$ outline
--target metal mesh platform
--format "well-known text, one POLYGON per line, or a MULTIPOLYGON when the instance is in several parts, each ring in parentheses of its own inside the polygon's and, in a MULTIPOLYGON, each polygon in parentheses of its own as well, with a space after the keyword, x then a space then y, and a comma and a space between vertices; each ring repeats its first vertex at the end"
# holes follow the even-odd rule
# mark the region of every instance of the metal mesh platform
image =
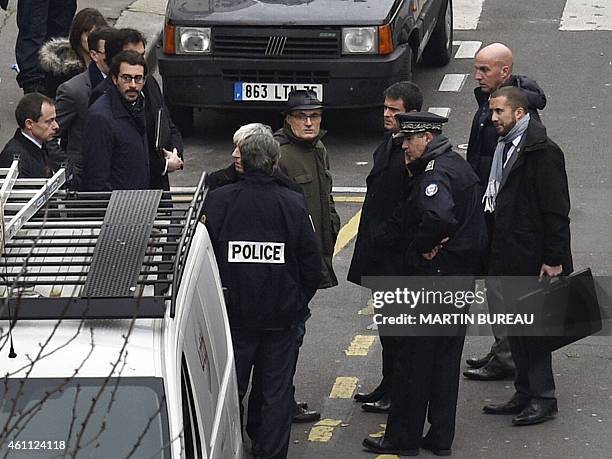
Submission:
POLYGON ((109 192, 78 192, 58 190, 43 203, 39 202, 40 193, 29 186, 22 186, 16 181, 4 208, 4 221, 18 229, 5 242, 0 258, 0 319, 7 319, 7 305, 12 304, 13 319, 107 318, 163 317, 169 305, 174 314, 176 298, 191 243, 204 202, 205 191, 203 174, 197 187, 169 192, 155 191, 115 192, 116 198, 109 192), (16 218, 25 206, 32 208, 37 205, 28 221, 16 218))
POLYGON ((89 297, 135 296, 138 279, 141 267, 144 260, 146 249, 162 194, 162 190, 120 190, 112 193, 103 224, 94 251, 84 290, 84 296, 89 297))

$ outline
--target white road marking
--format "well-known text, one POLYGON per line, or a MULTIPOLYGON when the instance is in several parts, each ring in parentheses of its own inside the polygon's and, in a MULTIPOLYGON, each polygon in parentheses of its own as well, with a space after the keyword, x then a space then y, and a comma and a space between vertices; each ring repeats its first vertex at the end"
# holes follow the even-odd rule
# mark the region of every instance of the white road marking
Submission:
POLYGON ((443 92, 460 92, 469 74, 446 74, 443 79, 438 90, 438 91, 443 92))
MULTIPOLYGON (((366 193, 367 189, 366 187, 344 187, 341 186, 337 187, 333 187, 332 192, 335 193, 366 193)), ((183 193, 194 193, 196 188, 192 186, 185 187, 177 186, 172 186, 171 189, 172 192, 183 193)))
POLYGON ((366 187, 342 187, 338 186, 340 187, 333 187, 332 192, 337 193, 366 193, 367 189, 366 187))
POLYGON ((481 13, 484 0, 453 0, 453 26, 455 30, 476 30, 477 28, 481 13))
POLYGON ((451 110, 451 108, 445 107, 429 107, 427 112, 433 113, 440 116, 446 117, 448 118, 450 114, 451 110))
POLYGON ((479 50, 482 45, 482 41, 461 41, 458 49, 455 55, 455 59, 473 59, 479 50))
POLYGON ((561 20, 559 30, 571 31, 598 30, 612 30, 612 0, 567 0, 561 20))

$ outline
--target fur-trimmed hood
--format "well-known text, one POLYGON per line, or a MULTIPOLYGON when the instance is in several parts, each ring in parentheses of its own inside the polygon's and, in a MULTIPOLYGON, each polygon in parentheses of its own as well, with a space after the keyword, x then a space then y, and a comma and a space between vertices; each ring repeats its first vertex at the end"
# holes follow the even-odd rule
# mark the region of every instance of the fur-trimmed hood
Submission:
POLYGON ((56 75, 73 75, 82 72, 85 68, 72 48, 67 38, 54 38, 44 43, 39 52, 39 60, 41 68, 46 72, 56 75))

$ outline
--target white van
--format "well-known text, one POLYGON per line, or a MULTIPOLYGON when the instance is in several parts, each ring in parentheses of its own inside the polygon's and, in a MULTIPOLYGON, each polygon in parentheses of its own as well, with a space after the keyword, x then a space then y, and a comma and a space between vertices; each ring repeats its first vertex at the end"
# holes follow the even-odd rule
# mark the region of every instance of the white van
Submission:
POLYGON ((77 456, 104 458, 243 458, 243 452, 232 344, 217 266, 206 228, 198 220, 205 195, 204 176, 193 193, 172 194, 159 191, 116 191, 112 193, 79 193, 58 191, 43 204, 40 193, 32 189, 33 185, 49 190, 48 182, 17 179, 8 199, 1 191, 5 228, 21 227, 5 242, 0 264, 0 456, 14 458, 77 456), (41 208, 27 220, 15 221, 30 202, 41 208))

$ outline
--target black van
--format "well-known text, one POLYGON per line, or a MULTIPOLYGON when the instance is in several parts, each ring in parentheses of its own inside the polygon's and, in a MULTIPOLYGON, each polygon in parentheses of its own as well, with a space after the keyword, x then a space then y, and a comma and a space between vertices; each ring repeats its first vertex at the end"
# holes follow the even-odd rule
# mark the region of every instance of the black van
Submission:
POLYGON ((193 128, 193 107, 230 109, 279 107, 292 89, 313 89, 328 108, 372 107, 381 105, 381 96, 384 89, 393 82, 412 78, 413 64, 421 58, 430 65, 444 65, 450 61, 452 45, 452 0, 170 0, 167 7, 163 41, 157 57, 166 100, 174 120, 186 134, 193 128))

